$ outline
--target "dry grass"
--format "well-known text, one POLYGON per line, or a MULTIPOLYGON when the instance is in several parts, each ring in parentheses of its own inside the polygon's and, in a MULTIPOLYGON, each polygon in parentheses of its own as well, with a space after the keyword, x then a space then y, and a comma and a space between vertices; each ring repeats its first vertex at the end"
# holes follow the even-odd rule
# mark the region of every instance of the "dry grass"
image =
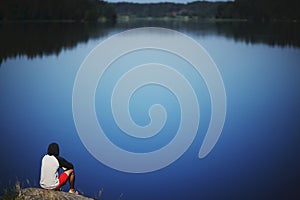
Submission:
MULTIPOLYGON (((76 195, 61 191, 48 190, 34 187, 30 187, 22 189, 20 181, 16 181, 15 185, 12 187, 7 188, 9 189, 4 189, 4 194, 0 198, 0 199, 5 200, 94 200, 94 199, 82 196, 83 195, 76 195)), ((31 186, 30 182, 27 178, 26 183, 29 186, 31 186)), ((101 192, 97 199, 100 198, 100 197, 102 193, 101 192)))
MULTIPOLYGON (((103 194, 104 190, 103 188, 100 189, 97 194, 93 194, 95 198, 89 198, 82 196, 85 193, 79 189, 80 190, 78 190, 81 195, 74 195, 66 192, 49 190, 41 189, 37 186, 36 181, 31 181, 28 179, 26 179, 21 182, 18 180, 13 184, 12 185, 13 180, 9 182, 9 186, 5 189, 3 190, 3 194, 0 198, 2 200, 36 200, 40 199, 47 200, 80 200, 82 199, 87 200, 100 200, 103 194)), ((117 199, 120 200, 123 196, 123 192, 117 199)))

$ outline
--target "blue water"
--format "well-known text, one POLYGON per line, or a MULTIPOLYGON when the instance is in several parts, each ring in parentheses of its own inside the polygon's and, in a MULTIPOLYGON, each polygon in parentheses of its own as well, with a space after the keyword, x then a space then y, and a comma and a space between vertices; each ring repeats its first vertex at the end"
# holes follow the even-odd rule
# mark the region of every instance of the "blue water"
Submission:
MULTIPOLYGON (((81 64, 90 51, 109 36, 128 29, 125 25, 119 25, 105 29, 104 33, 77 43, 71 47, 62 48, 58 53, 45 53, 33 56, 23 53, 5 58, 0 66, 0 155, 1 159, 0 172, 0 180, 1 188, 11 185, 18 179, 23 187, 38 186, 41 157, 46 153, 47 145, 53 141, 59 142, 62 156, 74 163, 76 174, 76 188, 87 196, 96 197, 99 190, 103 188, 102 199, 128 199, 132 200, 145 199, 274 199, 300 199, 300 133, 300 95, 299 91, 300 81, 300 48, 296 45, 271 45, 267 42, 251 42, 221 34, 215 29, 206 29, 202 27, 187 28, 180 25, 171 27, 188 35, 201 44, 211 56, 221 73, 226 90, 227 100, 227 112, 225 124, 219 141, 208 156, 203 159, 198 159, 198 152, 207 129, 210 117, 210 102, 205 84, 198 75, 194 79, 199 78, 198 90, 204 93, 197 93, 201 110, 201 119, 197 136, 191 146, 182 157, 167 167, 150 173, 136 174, 121 172, 106 166, 93 157, 81 142, 74 123, 72 109, 72 95, 75 78, 81 64)), ((97 99, 108 98, 114 81, 116 68, 112 66, 111 70, 103 80, 104 86, 99 83, 96 96, 96 113, 101 125, 107 130, 116 130, 116 134, 108 136, 117 145, 129 151, 138 152, 152 151, 161 147, 172 139, 180 121, 180 112, 176 98, 170 91, 160 86, 152 85, 141 88, 131 99, 130 108, 133 120, 140 125, 146 125, 150 122, 147 113, 148 107, 158 102, 164 105, 168 113, 168 118, 162 133, 146 141, 131 138, 118 131, 109 110, 109 100, 102 104, 97 99), (102 98, 101 90, 109 90, 102 98)), ((165 55, 167 64, 174 62, 172 55, 165 55)), ((188 76, 194 73, 192 69, 183 72, 188 76)), ((139 52, 146 55, 158 52, 139 52)), ((163 62, 158 58, 157 62, 163 62)))

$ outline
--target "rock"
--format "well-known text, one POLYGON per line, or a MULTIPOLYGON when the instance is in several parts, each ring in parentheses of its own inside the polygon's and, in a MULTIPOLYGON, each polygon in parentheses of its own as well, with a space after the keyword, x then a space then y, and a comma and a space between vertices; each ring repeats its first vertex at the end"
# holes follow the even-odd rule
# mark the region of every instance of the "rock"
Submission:
POLYGON ((61 191, 48 190, 44 189, 36 188, 28 188, 20 190, 19 191, 17 195, 16 200, 94 200, 94 199, 82 196, 83 195, 77 195, 61 191))

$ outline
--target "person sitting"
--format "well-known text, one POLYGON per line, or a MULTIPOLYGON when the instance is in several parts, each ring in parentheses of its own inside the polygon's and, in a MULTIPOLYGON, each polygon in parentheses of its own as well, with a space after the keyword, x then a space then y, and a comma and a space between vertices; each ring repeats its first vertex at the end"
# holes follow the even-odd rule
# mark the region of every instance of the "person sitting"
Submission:
POLYGON ((48 146, 48 150, 46 155, 42 158, 41 167, 40 182, 40 186, 45 189, 56 190, 60 190, 63 185, 69 180, 69 182, 70 188, 69 193, 78 194, 74 187, 75 181, 75 175, 74 168, 73 164, 69 162, 62 157, 59 156, 59 147, 57 143, 52 143, 48 146), (59 169, 62 168, 64 172, 59 175, 59 169))

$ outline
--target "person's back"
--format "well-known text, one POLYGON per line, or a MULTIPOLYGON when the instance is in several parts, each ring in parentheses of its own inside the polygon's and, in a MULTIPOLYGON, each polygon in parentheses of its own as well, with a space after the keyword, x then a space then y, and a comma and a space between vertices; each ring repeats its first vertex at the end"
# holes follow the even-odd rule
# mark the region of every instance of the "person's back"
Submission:
POLYGON ((42 188, 49 189, 55 189, 59 184, 58 175, 59 163, 57 159, 53 156, 51 156, 47 154, 47 155, 44 156, 42 160, 41 173, 40 184, 42 188))
POLYGON ((45 189, 50 189, 57 190, 61 188, 66 182, 69 178, 70 188, 69 192, 72 193, 78 194, 78 193, 74 188, 75 177, 73 164, 69 162, 63 158, 59 156, 59 147, 57 143, 51 143, 48 147, 48 151, 46 155, 44 156, 42 160, 41 167, 40 186, 45 189), (65 171, 63 173, 59 175, 58 172, 59 168, 61 168, 65 171))

